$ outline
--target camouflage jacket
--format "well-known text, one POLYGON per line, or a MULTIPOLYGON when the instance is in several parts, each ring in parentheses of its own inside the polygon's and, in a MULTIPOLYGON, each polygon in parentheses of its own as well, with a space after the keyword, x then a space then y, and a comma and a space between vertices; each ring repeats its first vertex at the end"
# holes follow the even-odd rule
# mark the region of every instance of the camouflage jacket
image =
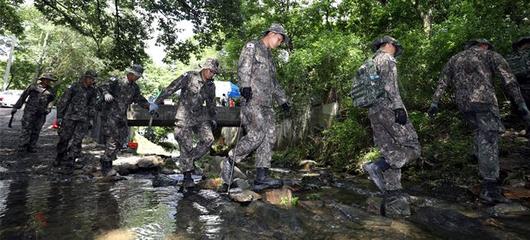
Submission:
POLYGON ((477 47, 473 47, 457 54, 452 57, 445 66, 441 74, 437 89, 433 97, 433 102, 438 103, 448 85, 453 87, 455 94, 455 99, 460 110, 464 112, 474 111, 491 110, 498 112, 498 106, 493 79, 495 74, 501 77, 505 90, 513 97, 514 101, 518 104, 524 101, 521 94, 518 83, 516 81, 506 60, 499 54, 493 51, 487 50, 483 50, 477 47))
POLYGON ((31 84, 21 95, 19 99, 13 107, 19 110, 25 102, 25 107, 24 111, 28 111, 35 112, 41 114, 47 114, 50 110, 53 104, 52 102, 55 98, 55 93, 52 87, 43 87, 42 84, 36 83, 38 84, 31 84))
POLYGON ((288 101, 284 91, 278 83, 276 79, 276 69, 273 60, 272 52, 260 41, 251 41, 246 44, 240 55, 238 66, 238 75, 240 88, 251 87, 252 93, 252 98, 248 104, 271 108, 274 100, 280 105, 288 101))
POLYGON ((518 82, 521 84, 529 85, 530 83, 530 49, 523 49, 525 50, 520 50, 513 53, 509 55, 506 59, 509 64, 511 69, 512 69, 513 73, 516 77, 518 82))
POLYGON ((202 79, 200 72, 194 71, 190 71, 185 73, 176 79, 165 89, 161 93, 155 101, 156 104, 161 104, 164 99, 169 97, 178 90, 181 90, 179 102, 177 108, 176 118, 179 122, 179 124, 188 125, 195 125, 201 122, 215 119, 216 112, 215 105, 215 84, 211 81, 207 81, 202 79))
POLYGON ((377 51, 373 60, 376 67, 379 75, 384 84, 385 95, 373 108, 381 107, 381 106, 389 108, 393 110, 398 109, 406 109, 401 98, 398 85, 398 74, 397 70, 396 59, 390 54, 386 53, 382 51, 377 51))
POLYGON ((84 87, 82 83, 76 82, 69 87, 65 92, 59 101, 57 105, 57 118, 67 119, 71 120, 82 121, 88 121, 92 119, 95 115, 95 106, 97 95, 96 89, 93 87, 84 87))
POLYGON ((101 91, 102 95, 110 94, 115 98, 110 102, 105 102, 102 107, 102 112, 103 116, 110 117, 117 119, 127 119, 127 111, 130 104, 135 103, 147 109, 149 107, 149 103, 146 98, 142 96, 139 86, 134 82, 129 82, 126 77, 120 79, 112 78, 100 86, 101 91))

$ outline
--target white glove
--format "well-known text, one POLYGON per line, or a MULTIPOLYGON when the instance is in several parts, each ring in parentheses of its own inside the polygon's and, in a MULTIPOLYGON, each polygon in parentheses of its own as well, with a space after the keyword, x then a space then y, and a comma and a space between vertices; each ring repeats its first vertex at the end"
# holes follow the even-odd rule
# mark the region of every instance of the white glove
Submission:
POLYGON ((107 93, 104 95, 104 99, 106 102, 110 102, 113 101, 114 98, 111 94, 107 93))

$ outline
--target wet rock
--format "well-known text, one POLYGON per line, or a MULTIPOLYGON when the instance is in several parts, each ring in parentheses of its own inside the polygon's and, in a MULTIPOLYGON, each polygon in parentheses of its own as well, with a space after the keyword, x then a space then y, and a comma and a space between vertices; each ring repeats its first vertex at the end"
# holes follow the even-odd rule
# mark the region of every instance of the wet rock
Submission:
POLYGON ((200 188, 205 189, 209 189, 217 191, 220 189, 223 184, 223 182, 221 178, 209 178, 202 181, 199 184, 200 188))
POLYGON ((237 178, 233 180, 233 182, 234 186, 243 190, 249 190, 251 187, 248 181, 248 180, 237 178))
POLYGON ((498 204, 494 206, 487 209, 486 211, 490 216, 495 217, 503 217, 512 216, 523 215, 527 215, 530 213, 528 209, 524 206, 523 206, 519 203, 501 203, 503 204, 498 204))
MULTIPOLYGON (((530 198, 530 189, 525 188, 521 187, 508 187, 503 189, 504 190, 503 192, 506 198, 507 197, 509 199, 515 199, 530 198)), ((526 182, 525 185, 526 187, 526 182)))
POLYGON ((486 228, 482 226, 479 220, 471 218, 453 210, 428 207, 417 209, 415 214, 409 219, 413 222, 421 226, 420 227, 433 233, 445 239, 494 239, 488 232, 486 228))
POLYGON ((383 216, 392 217, 392 218, 397 217, 407 217, 411 215, 410 203, 408 197, 403 195, 398 195, 400 196, 393 196, 384 198, 384 204, 382 205, 384 208, 381 212, 383 216))
POLYGON ((137 172, 139 168, 138 167, 136 164, 125 163, 123 164, 114 166, 114 169, 121 175, 125 176, 131 173, 137 172))
POLYGON ((168 175, 157 175, 153 178, 152 183, 153 187, 158 187, 175 186, 180 181, 178 180, 182 180, 182 177, 178 175, 172 175, 174 176, 168 175))
POLYGON ((257 201, 257 200, 261 199, 261 196, 258 194, 252 191, 248 190, 239 190, 239 192, 236 192, 232 193, 232 192, 228 195, 231 200, 240 203, 249 203, 253 201, 257 201))
POLYGON ((382 211, 382 205, 384 202, 383 198, 379 197, 369 197, 367 200, 367 211, 373 214, 380 215, 382 215, 381 209, 382 211))
POLYGON ((113 176, 98 177, 95 182, 114 182, 118 181, 127 180, 127 178, 123 176, 117 175, 113 176))
POLYGON ((316 161, 312 160, 302 160, 301 162, 300 160, 299 166, 301 171, 309 171, 313 170, 316 167, 317 163, 316 161))
POLYGON ((96 240, 111 240, 109 239, 116 240, 131 240, 136 239, 137 236, 136 235, 133 231, 126 229, 115 229, 117 230, 112 230, 108 232, 102 234, 95 237, 96 240))
POLYGON ((280 168, 269 168, 270 172, 273 173, 277 173, 286 174, 292 172, 288 169, 280 168))
POLYGON ((333 177, 329 172, 323 170, 313 173, 307 173, 302 175, 301 184, 303 188, 308 189, 318 189, 323 186, 328 186, 332 184, 334 180, 333 181, 333 177))
POLYGON ((283 188, 265 190, 262 195, 264 201, 270 204, 281 206, 288 206, 290 207, 293 200, 292 192, 289 188, 285 187, 281 187, 283 188))
POLYGON ((167 168, 162 168, 161 170, 160 168, 160 172, 159 170, 160 174, 162 174, 169 175, 177 173, 175 170, 167 168))
POLYGON ((362 225, 370 225, 371 227, 376 226, 390 226, 393 220, 377 215, 372 215, 368 213, 361 209, 361 208, 333 202, 329 204, 331 208, 338 212, 338 216, 339 215, 352 222, 362 225))
POLYGON ((524 188, 526 186, 526 182, 520 179, 511 179, 509 182, 509 186, 512 188, 524 188))
POLYGON ((157 167, 163 164, 163 160, 159 157, 157 156, 148 156, 139 160, 137 163, 138 168, 148 169, 157 167))

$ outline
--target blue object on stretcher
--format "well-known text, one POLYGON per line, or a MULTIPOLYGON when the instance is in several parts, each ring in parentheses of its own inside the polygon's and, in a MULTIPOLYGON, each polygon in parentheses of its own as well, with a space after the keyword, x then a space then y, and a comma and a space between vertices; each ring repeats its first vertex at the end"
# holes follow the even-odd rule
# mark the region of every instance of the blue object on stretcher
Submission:
POLYGON ((231 87, 231 89, 228 93, 228 97, 235 98, 239 98, 241 96, 239 91, 239 87, 235 84, 234 83, 230 83, 231 87))

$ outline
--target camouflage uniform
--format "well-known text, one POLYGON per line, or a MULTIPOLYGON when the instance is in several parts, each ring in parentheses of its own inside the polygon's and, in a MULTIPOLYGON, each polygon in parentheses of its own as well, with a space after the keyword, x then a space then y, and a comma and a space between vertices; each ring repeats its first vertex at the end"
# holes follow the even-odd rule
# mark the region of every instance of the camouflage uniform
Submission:
POLYGON ((410 121, 403 125, 396 123, 394 110, 399 109, 405 109, 404 105, 399 92, 398 83, 398 76, 395 57, 390 54, 382 51, 377 51, 373 60, 381 79, 384 83, 384 87, 386 95, 375 104, 369 108, 368 116, 370 120, 373 133, 374 144, 380 149, 381 154, 390 166, 390 168, 383 172, 383 176, 386 190, 397 190, 402 188, 401 183, 401 169, 406 163, 419 157, 421 152, 421 149, 416 131, 410 121))
POLYGON ((212 122, 215 118, 216 113, 215 106, 215 85, 212 80, 206 80, 202 78, 200 71, 191 71, 182 75, 171 83, 158 97, 155 101, 156 104, 161 104, 165 98, 169 97, 178 90, 181 90, 179 102, 177 108, 175 128, 175 136, 180 148, 180 160, 183 166, 183 172, 194 170, 194 161, 207 154, 214 140, 212 132, 212 122), (193 147, 193 133, 199 137, 199 141, 195 147, 193 147))
POLYGON ((229 153, 229 158, 236 162, 239 162, 255 150, 256 168, 271 168, 272 149, 275 141, 275 113, 273 107, 273 100, 280 104, 287 103, 287 98, 284 91, 278 83, 276 79, 276 70, 273 60, 272 52, 260 41, 251 41, 246 44, 240 55, 238 66, 238 73, 240 89, 247 87, 252 88, 252 97, 249 101, 242 97, 241 118, 242 124, 247 133, 229 153))
POLYGON ((501 120, 493 79, 495 73, 500 76, 505 89, 518 105, 524 102, 518 84, 515 79, 507 62, 501 55, 493 51, 482 49, 478 46, 472 46, 452 57, 445 66, 443 70, 435 93, 433 97, 433 104, 437 105, 445 90, 448 85, 452 86, 455 92, 455 100, 466 121, 473 127, 475 132, 474 149, 479 161, 480 174, 484 179, 493 181, 499 177, 498 146, 499 133, 505 130, 501 120))
MULTIPOLYGON (((29 86, 22 94, 18 101, 13 107, 15 109, 20 109, 25 104, 24 112, 21 123, 22 123, 22 133, 20 138, 19 149, 24 150, 32 150, 35 146, 38 140, 41 129, 46 120, 46 116, 50 111, 55 97, 55 93, 51 86, 46 87, 41 83, 37 83, 29 86)), ((49 74, 45 74, 40 79, 46 78, 55 81, 55 79, 49 74)))
POLYGON ((118 151, 120 150, 123 144, 124 132, 127 132, 128 125, 127 122, 127 111, 130 104, 136 103, 145 108, 149 108, 149 104, 146 98, 142 96, 139 86, 134 82, 130 82, 126 77, 119 79, 113 78, 101 86, 102 95, 109 94, 113 96, 113 100, 109 102, 103 102, 102 119, 103 129, 106 140, 106 146, 104 156, 102 157, 102 161, 111 161, 115 159, 118 151))
POLYGON ((513 43, 513 53, 506 58, 519 84, 522 95, 528 107, 530 103, 530 47, 523 47, 523 45, 530 44, 530 36, 528 37, 524 37, 513 43))
MULTIPOLYGON (((60 138, 57 147, 57 161, 72 160, 78 157, 81 152, 82 141, 89 129, 96 112, 95 107, 97 95, 96 89, 91 86, 87 87, 81 82, 76 82, 69 87, 65 92, 57 105, 57 118, 62 120, 60 128, 58 133, 60 138)), ((85 78, 82 77, 81 81, 85 78)))

